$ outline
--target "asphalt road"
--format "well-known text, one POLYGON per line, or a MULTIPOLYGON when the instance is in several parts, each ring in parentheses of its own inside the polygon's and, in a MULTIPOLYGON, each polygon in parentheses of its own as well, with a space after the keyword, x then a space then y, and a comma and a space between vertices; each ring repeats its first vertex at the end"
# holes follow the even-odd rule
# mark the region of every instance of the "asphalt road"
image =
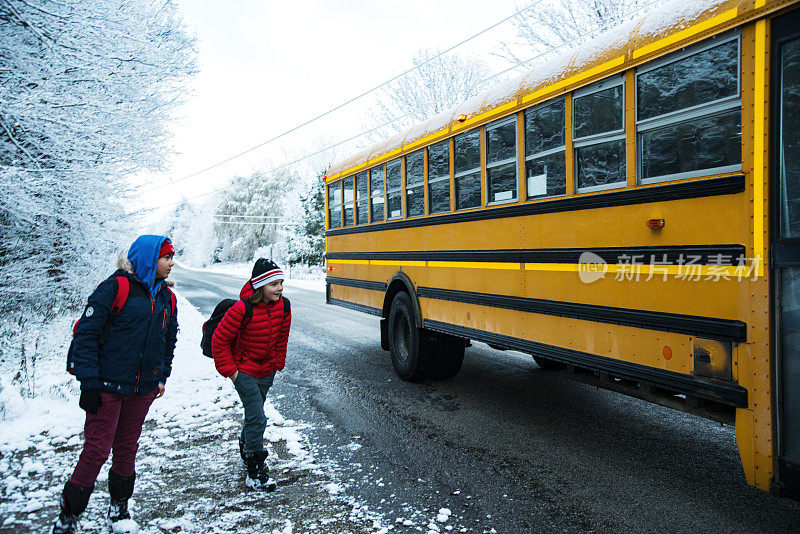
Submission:
MULTIPOLYGON (((324 294, 288 285, 284 293, 292 300, 293 321, 286 367, 269 394, 284 417, 308 422, 313 454, 332 468, 349 495, 385 517, 409 521, 418 527, 444 507, 453 512, 448 524, 456 532, 721 532, 800 532, 800 503, 775 497, 746 485, 731 427, 576 382, 539 368, 527 354, 497 351, 477 342, 468 349, 462 371, 451 381, 414 384, 397 379, 388 354, 380 348, 378 318, 324 304, 324 294)), ((174 268, 172 275, 178 282, 177 289, 207 316, 220 299, 237 295, 243 281, 238 277, 174 268)), ((394 532, 415 531, 398 521, 394 532)))

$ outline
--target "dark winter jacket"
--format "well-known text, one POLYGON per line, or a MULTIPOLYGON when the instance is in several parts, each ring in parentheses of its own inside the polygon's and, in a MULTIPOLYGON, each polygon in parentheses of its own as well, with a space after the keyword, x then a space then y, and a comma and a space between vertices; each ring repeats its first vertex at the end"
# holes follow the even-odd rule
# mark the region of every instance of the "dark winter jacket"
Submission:
MULTIPOLYGON (((178 328, 177 311, 171 291, 162 281, 154 285, 155 297, 151 295, 150 287, 131 272, 130 264, 121 258, 120 269, 100 284, 88 299, 88 304, 77 326, 74 339, 74 371, 82 390, 100 390, 131 395, 144 395, 156 388, 159 382, 164 384, 170 375, 178 328), (111 323, 105 343, 100 342, 116 294, 117 276, 126 276, 129 281, 129 295, 122 309, 111 323)), ((153 274, 160 245, 164 238, 159 235, 162 240, 139 244, 146 248, 155 246, 153 274)), ((148 258, 152 258, 150 252, 145 251, 148 258)))
MULTIPOLYGON (((212 353, 217 370, 223 377, 230 377, 238 370, 257 378, 261 378, 284 368, 291 321, 291 313, 283 313, 286 299, 282 297, 277 301, 269 303, 262 302, 253 306, 253 317, 241 332, 240 327, 245 314, 245 303, 240 299, 229 309, 214 331, 212 339, 212 353)), ((249 279, 240 292, 240 298, 245 300, 254 293, 249 279)))

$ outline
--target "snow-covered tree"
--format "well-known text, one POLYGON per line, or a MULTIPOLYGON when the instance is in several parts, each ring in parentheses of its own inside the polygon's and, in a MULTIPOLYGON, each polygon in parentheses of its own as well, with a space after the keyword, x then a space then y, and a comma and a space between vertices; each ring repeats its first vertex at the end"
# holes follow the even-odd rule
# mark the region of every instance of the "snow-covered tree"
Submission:
MULTIPOLYGON (((52 309, 54 303, 75 304, 111 266, 112 249, 120 242, 120 230, 128 228, 119 203, 127 191, 126 177, 141 171, 155 171, 162 168, 169 151, 165 142, 171 112, 184 94, 187 77, 194 71, 193 41, 186 35, 173 0, 0 0, 0 225, 0 309, 24 306, 52 309)), ((130 241, 130 232, 122 239, 130 241)))
POLYGON ((655 4, 654 0, 545 0, 522 12, 513 19, 518 42, 502 42, 500 55, 515 63, 522 64, 531 58, 548 50, 556 50, 574 46, 583 42, 631 16, 634 12, 646 6, 655 4))
POLYGON ((279 230, 284 211, 284 201, 290 190, 298 181, 297 175, 292 171, 285 169, 274 173, 255 172, 248 176, 239 176, 234 178, 216 212, 215 230, 219 243, 214 253, 214 261, 250 261, 257 249, 276 243, 279 238, 279 230))
POLYGON ((192 267, 202 267, 211 263, 212 254, 218 243, 216 234, 214 230, 214 214, 218 205, 214 199, 198 204, 192 204, 184 199, 164 219, 153 226, 150 232, 170 236, 176 249, 175 259, 192 267))
POLYGON ((486 76, 487 67, 484 63, 473 58, 467 58, 451 53, 437 57, 438 52, 433 50, 420 50, 411 62, 418 68, 389 85, 380 96, 371 118, 374 123, 380 124, 393 121, 391 128, 398 132, 441 113, 479 93, 487 87, 486 76))
POLYGON ((287 260, 289 264, 303 264, 311 266, 322 265, 324 261, 325 248, 324 225, 324 185, 322 176, 317 176, 311 183, 306 194, 300 194, 302 210, 301 220, 289 228, 287 260))

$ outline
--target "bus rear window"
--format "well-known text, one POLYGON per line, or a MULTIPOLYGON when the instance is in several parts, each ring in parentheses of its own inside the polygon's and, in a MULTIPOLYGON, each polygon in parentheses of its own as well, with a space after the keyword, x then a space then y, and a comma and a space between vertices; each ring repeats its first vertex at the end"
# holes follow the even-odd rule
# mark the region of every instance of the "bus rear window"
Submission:
POLYGON ((328 185, 328 209, 329 228, 337 228, 341 227, 341 182, 336 182, 338 183, 328 185))

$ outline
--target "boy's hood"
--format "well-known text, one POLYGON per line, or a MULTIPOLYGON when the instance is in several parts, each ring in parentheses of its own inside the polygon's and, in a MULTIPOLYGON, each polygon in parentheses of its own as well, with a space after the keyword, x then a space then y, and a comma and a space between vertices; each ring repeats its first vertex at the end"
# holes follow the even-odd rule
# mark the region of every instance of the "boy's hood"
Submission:
POLYGON ((254 291, 250 280, 248 279, 245 283, 241 290, 239 295, 241 299, 246 299, 253 295, 254 291))
POLYGON ((151 293, 155 293, 155 277, 161 246, 167 238, 166 236, 154 235, 142 235, 137 238, 130 247, 127 257, 130 262, 134 273, 137 278, 146 284, 151 293))

